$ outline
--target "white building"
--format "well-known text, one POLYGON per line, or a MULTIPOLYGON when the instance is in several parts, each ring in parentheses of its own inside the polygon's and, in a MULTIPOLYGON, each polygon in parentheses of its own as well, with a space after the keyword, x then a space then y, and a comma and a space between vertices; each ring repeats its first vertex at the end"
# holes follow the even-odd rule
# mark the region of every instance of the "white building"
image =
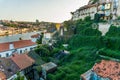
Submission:
POLYGON ((52 33, 45 32, 43 37, 42 40, 42 44, 48 44, 49 42, 52 38, 52 33))
POLYGON ((31 38, 32 42, 36 42, 38 38, 39 39, 40 38, 40 34, 34 34, 36 35, 32 35, 31 38))
POLYGON ((97 4, 89 4, 91 5, 86 5, 82 7, 81 7, 74 12, 71 12, 72 16, 72 20, 84 19, 86 16, 91 16, 91 19, 94 19, 94 15, 96 14, 97 10, 97 4))
POLYGON ((71 12, 72 16, 72 20, 84 19, 86 16, 91 16, 91 19, 94 19, 94 16, 97 12, 99 14, 100 18, 105 19, 103 20, 117 19, 118 16, 120 16, 120 12, 119 14, 120 10, 120 0, 100 0, 94 4, 92 4, 92 3, 81 7, 74 12, 71 12))
POLYGON ((37 46, 37 44, 36 43, 31 41, 32 40, 22 40, 18 41, 10 42, 4 43, 0 43, 0 57, 8 57, 12 55, 14 53, 16 53, 20 54, 28 52, 37 46))

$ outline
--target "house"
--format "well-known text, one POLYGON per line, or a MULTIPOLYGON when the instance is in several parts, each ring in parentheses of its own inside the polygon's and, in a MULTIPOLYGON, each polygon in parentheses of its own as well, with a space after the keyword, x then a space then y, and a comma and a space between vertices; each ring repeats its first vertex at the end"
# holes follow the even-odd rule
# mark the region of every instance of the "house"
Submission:
POLYGON ((0 72, 0 80, 6 80, 6 75, 2 72, 0 72))
POLYGON ((42 40, 42 44, 48 44, 52 38, 52 33, 45 32, 43 37, 42 40))
POLYGON ((4 78, 4 80, 10 80, 14 78, 16 78, 16 74, 19 70, 19 67, 9 58, 0 58, 0 72, 2 73, 0 73, 2 77, 0 77, 0 78, 4 78))
POLYGON ((109 20, 113 19, 113 20, 120 16, 120 12, 119 14, 120 10, 120 4, 119 6, 120 2, 119 0, 99 0, 95 3, 92 3, 89 1, 88 5, 83 6, 78 9, 74 12, 71 12, 72 16, 72 20, 75 21, 73 20, 83 19, 87 16, 90 16, 92 20, 93 18, 94 20, 94 17, 96 13, 99 14, 99 17, 105 20, 109 20))
POLYGON ((51 62, 47 63, 46 63, 42 65, 41 64, 42 69, 43 69, 47 72, 52 72, 57 69, 57 65, 55 63, 51 62))
POLYGON ((32 35, 31 38, 32 42, 36 42, 38 38, 39 39, 40 38, 40 34, 34 34, 36 35, 32 35))
POLYGON ((96 14, 97 10, 97 4, 89 4, 91 5, 86 5, 82 7, 81 7, 74 12, 72 12, 71 11, 72 17, 73 22, 74 20, 83 19, 88 16, 91 16, 91 19, 94 19, 94 15, 96 14))
POLYGON ((28 73, 31 73, 33 65, 34 65, 35 61, 31 58, 28 56, 26 55, 28 54, 13 54, 11 57, 7 58, 0 58, 0 79, 3 80, 13 80, 17 77, 17 73, 20 72, 20 74, 24 76, 28 75, 28 73))
POLYGON ((34 60, 26 54, 13 54, 13 57, 12 55, 11 60, 19 67, 19 71, 27 77, 30 78, 34 78, 33 68, 35 61, 36 60, 34 60), (30 75, 30 76, 29 77, 29 75, 30 75))
POLYGON ((12 54, 16 52, 16 53, 20 54, 28 52, 37 46, 37 44, 36 43, 31 41, 32 40, 19 40, 21 41, 8 42, 4 43, 0 43, 0 57, 8 57, 12 55, 12 54))
POLYGON ((120 62, 112 61, 103 60, 100 62, 95 64, 92 69, 81 75, 81 80, 120 80, 120 62))

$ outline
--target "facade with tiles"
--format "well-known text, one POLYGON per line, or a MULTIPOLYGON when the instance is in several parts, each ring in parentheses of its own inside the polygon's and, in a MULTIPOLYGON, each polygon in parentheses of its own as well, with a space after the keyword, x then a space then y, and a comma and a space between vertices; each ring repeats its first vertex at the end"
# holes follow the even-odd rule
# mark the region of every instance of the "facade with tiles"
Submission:
POLYGON ((72 20, 75 21, 73 20, 83 19, 87 16, 91 16, 91 19, 94 19, 95 14, 99 14, 100 18, 103 18, 105 20, 116 19, 119 15, 120 17, 120 12, 119 14, 120 10, 120 4, 119 6, 120 2, 119 0, 99 0, 99 1, 93 4, 92 3, 90 4, 89 2, 89 4, 82 7, 81 7, 74 12, 71 12, 72 16, 72 20))
POLYGON ((36 47, 38 45, 36 43, 31 41, 32 40, 19 40, 21 41, 10 42, 4 43, 0 43, 0 57, 10 57, 13 53, 17 53, 20 54, 28 52, 36 47))

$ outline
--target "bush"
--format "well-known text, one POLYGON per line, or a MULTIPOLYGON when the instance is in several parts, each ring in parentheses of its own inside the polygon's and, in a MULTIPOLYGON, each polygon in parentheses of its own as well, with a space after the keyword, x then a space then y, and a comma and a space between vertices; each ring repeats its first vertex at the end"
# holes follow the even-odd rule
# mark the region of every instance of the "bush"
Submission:
POLYGON ((102 33, 96 29, 88 28, 87 28, 83 30, 80 34, 84 36, 101 36, 102 33))
POLYGON ((83 47, 85 48, 78 48, 77 50, 71 51, 71 54, 63 58, 60 63, 62 65, 60 66, 59 66, 57 71, 53 74, 48 74, 48 79, 51 80, 62 80, 60 79, 65 80, 78 80, 80 79, 80 75, 82 74, 91 68, 93 67, 91 66, 93 66, 95 62, 99 60, 99 56, 95 54, 97 49, 95 48, 87 47, 83 47))
POLYGON ((111 25, 108 32, 107 31, 106 36, 111 37, 120 37, 120 27, 118 27, 111 25))
POLYGON ((114 58, 120 59, 120 52, 118 51, 114 51, 109 49, 103 48, 99 50, 99 54, 102 55, 114 58))
POLYGON ((76 35, 72 37, 69 42, 69 48, 72 49, 86 46, 96 47, 100 47, 104 45, 102 44, 101 43, 100 37, 96 36, 86 36, 76 35))

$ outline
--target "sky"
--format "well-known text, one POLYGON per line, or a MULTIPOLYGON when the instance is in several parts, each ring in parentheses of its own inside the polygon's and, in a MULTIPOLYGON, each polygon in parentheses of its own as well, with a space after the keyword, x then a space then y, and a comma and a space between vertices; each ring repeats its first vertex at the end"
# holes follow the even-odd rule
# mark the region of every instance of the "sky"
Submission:
POLYGON ((56 22, 63 22, 63 21, 71 19, 71 16, 70 12, 72 12, 79 8, 80 7, 87 4, 89 0, 0 0, 0 20, 5 20, 22 21, 36 21, 37 18, 39 21, 56 22))

